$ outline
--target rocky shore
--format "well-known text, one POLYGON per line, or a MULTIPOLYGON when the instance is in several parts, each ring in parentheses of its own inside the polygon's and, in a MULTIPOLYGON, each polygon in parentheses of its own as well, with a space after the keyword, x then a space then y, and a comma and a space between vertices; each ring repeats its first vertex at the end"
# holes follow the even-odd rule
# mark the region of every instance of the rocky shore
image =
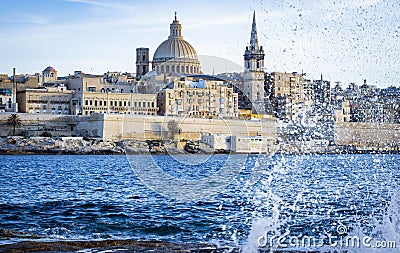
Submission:
MULTIPOLYGON (((186 154, 193 153, 185 151, 184 147, 185 141, 178 142, 169 140, 165 141, 147 141, 127 140, 114 142, 110 141, 104 141, 93 139, 87 139, 76 137, 59 138, 43 137, 33 137, 29 138, 19 137, 8 137, 6 138, 0 138, 0 155, 17 155, 32 154, 43 155, 118 155, 165 154, 186 154)), ((306 145, 302 146, 294 145, 277 145, 272 148, 272 154, 288 155, 301 154, 307 155, 310 154, 399 154, 400 150, 385 150, 359 149, 349 146, 344 146, 312 147, 306 145)), ((209 146, 203 143, 196 142, 198 146, 196 153, 200 154, 223 153, 227 152, 215 151, 209 146)))
MULTIPOLYGON (((168 141, 158 144, 153 142, 145 141, 128 140, 116 142, 96 140, 92 139, 74 138, 68 138, 34 137, 29 138, 17 137, 9 137, 7 138, 0 138, 0 154, 5 155, 39 154, 66 155, 64 154, 75 155, 96 155, 100 154, 115 155, 123 155, 127 154, 131 155, 142 154, 187 154, 176 142, 168 141)), ((200 145, 199 153, 209 153, 214 151, 210 147, 204 144, 205 145, 200 145)))
POLYGON ((126 240, 105 240, 101 241, 62 241, 50 242, 28 241, 5 245, 0 245, 0 252, 9 253, 36 252, 53 252, 51 253, 60 252, 150 252, 154 253, 177 252, 184 252, 188 253, 193 252, 211 253, 212 252, 216 253, 229 252, 239 252, 238 250, 230 247, 217 247, 216 245, 206 244, 180 244, 161 241, 148 241, 126 240))
POLYGON ((4 138, 0 140, 0 154, 75 154, 79 155, 90 154, 125 154, 124 148, 113 142, 104 142, 92 140, 76 139, 68 139, 64 140, 60 139, 56 139, 49 137, 18 138, 4 138))

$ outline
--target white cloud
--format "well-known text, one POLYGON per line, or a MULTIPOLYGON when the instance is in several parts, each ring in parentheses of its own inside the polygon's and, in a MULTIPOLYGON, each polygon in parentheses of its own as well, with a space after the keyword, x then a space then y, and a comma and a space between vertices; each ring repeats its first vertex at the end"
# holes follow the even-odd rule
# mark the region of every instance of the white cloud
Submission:
POLYGON ((7 23, 12 23, 29 24, 33 24, 44 25, 48 23, 46 19, 43 16, 33 15, 29 13, 21 12, 17 12, 19 13, 13 13, 8 15, 10 16, 2 16, 4 17, 0 18, 0 22, 7 23))
POLYGON ((103 2, 90 0, 64 0, 67 2, 79 3, 102 7, 109 8, 127 10, 135 10, 135 7, 131 5, 120 4, 114 3, 103 2))

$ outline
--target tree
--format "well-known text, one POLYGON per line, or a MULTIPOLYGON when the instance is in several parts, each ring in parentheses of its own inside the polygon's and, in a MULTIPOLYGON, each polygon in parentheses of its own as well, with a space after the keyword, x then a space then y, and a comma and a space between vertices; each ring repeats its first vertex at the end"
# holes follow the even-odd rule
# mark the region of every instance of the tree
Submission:
POLYGON ((21 127, 22 123, 21 119, 20 118, 17 114, 11 114, 8 118, 8 124, 12 126, 13 128, 13 136, 15 136, 15 132, 17 127, 21 127))
POLYGON ((180 132, 179 124, 174 120, 172 120, 168 122, 167 126, 171 139, 173 140, 175 139, 175 135, 179 134, 180 132))

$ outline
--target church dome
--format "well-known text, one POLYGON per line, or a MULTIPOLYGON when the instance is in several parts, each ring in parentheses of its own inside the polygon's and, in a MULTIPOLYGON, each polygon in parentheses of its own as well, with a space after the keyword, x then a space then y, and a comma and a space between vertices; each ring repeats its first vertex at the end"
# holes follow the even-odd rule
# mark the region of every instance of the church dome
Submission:
POLYGON ((191 44, 183 39, 177 38, 169 38, 169 39, 162 42, 156 50, 154 54, 153 60, 156 61, 168 61, 168 60, 181 58, 198 60, 197 54, 195 50, 191 44))
POLYGON ((53 67, 49 66, 42 71, 44 72, 57 72, 53 67))
POLYGON ((182 33, 182 29, 181 25, 178 20, 175 12, 175 18, 170 25, 170 35, 167 40, 161 43, 156 50, 153 57, 153 69, 159 73, 166 73, 189 74, 196 74, 200 73, 200 63, 198 59, 196 51, 190 43, 183 39, 182 33))

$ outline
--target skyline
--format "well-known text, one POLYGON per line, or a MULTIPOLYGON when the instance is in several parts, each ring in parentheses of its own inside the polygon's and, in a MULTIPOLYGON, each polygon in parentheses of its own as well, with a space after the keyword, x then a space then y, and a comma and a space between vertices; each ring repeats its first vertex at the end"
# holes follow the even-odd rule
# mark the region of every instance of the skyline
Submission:
POLYGON ((291 72, 306 72, 309 79, 319 79, 322 72, 324 78, 333 82, 340 81, 345 88, 351 81, 361 85, 363 79, 367 79, 368 83, 382 87, 390 85, 400 86, 400 72, 399 67, 400 49, 397 45, 400 38, 400 4, 396 0, 336 1, 280 1, 274 0, 267 3, 262 1, 241 2, 237 1, 205 1, 188 4, 183 1, 153 1, 152 6, 138 1, 62 0, 15 1, 5 0, 3 4, 3 13, 0 19, 0 27, 3 32, 3 37, 0 41, 1 54, 4 60, 0 63, 0 72, 10 74, 15 66, 18 73, 31 74, 42 71, 46 66, 52 66, 59 71, 60 76, 71 74, 76 70, 97 74, 112 71, 135 72, 135 53, 137 47, 149 47, 151 59, 158 45, 167 38, 170 24, 176 12, 183 29, 183 36, 196 50, 197 54, 225 58, 243 67, 243 55, 245 47, 249 44, 253 9, 256 13, 259 44, 264 46, 266 71, 291 72))

